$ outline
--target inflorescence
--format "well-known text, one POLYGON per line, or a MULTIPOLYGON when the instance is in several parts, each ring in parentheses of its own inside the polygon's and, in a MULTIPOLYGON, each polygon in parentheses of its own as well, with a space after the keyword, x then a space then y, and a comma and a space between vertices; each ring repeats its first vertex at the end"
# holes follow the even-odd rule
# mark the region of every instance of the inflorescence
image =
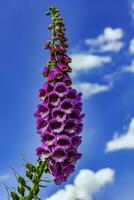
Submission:
POLYGON ((65 27, 63 23, 63 20, 60 16, 60 12, 54 6, 50 7, 50 11, 45 14, 52 16, 52 24, 47 28, 52 31, 52 40, 47 42, 44 46, 44 48, 49 50, 50 54, 50 58, 43 71, 43 76, 48 78, 43 87, 39 89, 39 96, 41 103, 37 107, 34 115, 36 119, 36 125, 37 131, 41 138, 41 145, 36 149, 36 153, 42 160, 46 160, 47 166, 50 173, 54 176, 54 180, 56 184, 60 184, 65 181, 70 174, 75 171, 75 165, 77 160, 81 158, 81 154, 76 150, 81 143, 82 138, 80 134, 82 132, 83 126, 82 120, 85 114, 81 114, 82 108, 82 94, 77 92, 76 90, 72 88, 72 81, 68 74, 73 71, 69 65, 71 63, 71 59, 66 53, 68 47, 67 40, 65 36, 65 27))

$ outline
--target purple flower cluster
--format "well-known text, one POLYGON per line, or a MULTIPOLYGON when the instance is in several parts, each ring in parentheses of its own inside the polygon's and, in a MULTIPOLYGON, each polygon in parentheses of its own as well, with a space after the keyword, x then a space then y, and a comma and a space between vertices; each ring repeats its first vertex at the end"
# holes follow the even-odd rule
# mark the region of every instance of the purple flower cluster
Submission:
POLYGON ((84 115, 80 113, 82 110, 81 93, 77 93, 77 91, 70 86, 67 86, 65 82, 57 82, 53 85, 47 82, 39 91, 39 96, 42 101, 42 103, 38 105, 35 114, 34 114, 37 119, 37 132, 40 134, 42 143, 40 147, 37 148, 37 155, 41 157, 42 159, 47 158, 47 163, 50 170, 55 178, 55 183, 59 184, 63 181, 65 181, 69 174, 73 172, 75 168, 75 164, 77 160, 82 156, 78 153, 77 149, 81 142, 81 138, 80 134, 82 130, 83 126, 82 121, 84 115))
MULTIPOLYGON (((60 184, 67 179, 68 176, 75 170, 75 166, 76 162, 81 156, 77 149, 81 142, 81 137, 80 133, 82 132, 83 126, 82 120, 85 114, 81 114, 82 108, 82 99, 81 101, 82 94, 77 92, 76 90, 71 87, 72 81, 67 73, 73 71, 69 65, 71 59, 66 53, 67 43, 63 42, 58 45, 50 46, 50 42, 46 42, 45 48, 48 48, 50 51, 50 60, 43 70, 43 74, 48 80, 40 90, 39 88, 39 96, 41 103, 37 107, 34 115, 36 119, 36 125, 37 131, 41 138, 41 144, 36 150, 37 155, 42 159, 44 159, 47 161, 47 165, 50 172, 55 178, 54 180, 56 184, 60 184)), ((63 30, 61 30, 61 34, 63 38, 63 30)))

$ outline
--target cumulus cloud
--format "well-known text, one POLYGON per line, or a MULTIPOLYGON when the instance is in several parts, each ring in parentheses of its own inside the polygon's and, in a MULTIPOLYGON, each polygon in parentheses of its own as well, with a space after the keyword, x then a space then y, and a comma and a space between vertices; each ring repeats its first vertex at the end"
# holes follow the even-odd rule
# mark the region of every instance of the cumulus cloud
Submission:
POLYGON ((107 91, 111 88, 111 84, 107 85, 101 85, 96 83, 82 82, 83 83, 74 84, 74 88, 75 88, 79 91, 83 93, 83 97, 86 98, 90 97, 98 93, 107 91))
POLYGON ((114 179, 114 170, 113 170, 109 168, 104 168, 106 169, 102 169, 97 172, 96 173, 88 169, 86 169, 80 170, 80 171, 76 177, 73 184, 69 184, 65 186, 65 189, 62 189, 60 190, 50 197, 49 197, 45 200, 92 200, 94 194, 104 187, 108 184, 112 182, 114 179))
POLYGON ((134 54, 134 37, 130 42, 129 50, 130 54, 134 54))
POLYGON ((0 181, 4 181, 8 179, 9 177, 9 175, 7 174, 2 174, 4 175, 0 175, 0 181))
POLYGON ((124 67, 123 70, 125 72, 127 72, 134 73, 134 60, 132 60, 131 64, 124 67))
POLYGON ((115 135, 113 139, 106 144, 106 152, 117 151, 117 150, 126 149, 134 149, 134 118, 132 118, 127 131, 126 133, 119 135, 115 135))
POLYGON ((97 38, 91 39, 87 39, 86 38, 85 43, 95 50, 103 52, 116 52, 120 51, 123 48, 124 44, 121 40, 123 37, 124 33, 122 29, 120 28, 116 28, 114 29, 110 27, 106 27, 101 35, 100 34, 97 38))
POLYGON ((71 55, 72 61, 71 65, 73 68, 73 72, 74 74, 72 75, 76 75, 77 73, 82 71, 83 72, 87 72, 89 70, 96 68, 102 67, 104 64, 112 62, 111 61, 111 57, 109 56, 100 56, 91 54, 81 53, 75 53, 77 54, 73 54, 71 55))

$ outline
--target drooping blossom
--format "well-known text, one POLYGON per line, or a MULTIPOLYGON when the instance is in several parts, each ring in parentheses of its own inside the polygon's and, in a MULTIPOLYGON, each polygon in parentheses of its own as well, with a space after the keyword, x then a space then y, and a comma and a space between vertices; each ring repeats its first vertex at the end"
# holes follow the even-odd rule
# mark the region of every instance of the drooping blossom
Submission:
POLYGON ((41 103, 37 107, 34 115, 36 119, 36 124, 37 132, 41 138, 41 145, 36 149, 36 153, 42 160, 45 159, 47 160, 47 165, 50 172, 54 176, 54 180, 56 184, 60 184, 65 181, 66 181, 68 176, 73 173, 75 169, 76 161, 80 159, 82 155, 78 152, 78 148, 82 141, 82 136, 79 134, 82 132, 83 126, 82 119, 83 121, 84 114, 82 114, 82 94, 77 92, 76 90, 72 88, 72 81, 68 73, 72 71, 71 67, 69 65, 71 59, 66 53, 68 45, 67 40, 65 36, 65 27, 59 13, 58 9, 52 9, 51 13, 53 17, 52 20, 52 24, 48 27, 52 32, 52 42, 48 41, 45 45, 45 49, 49 49, 50 55, 50 59, 43 69, 43 76, 46 77, 46 83, 39 90, 39 96, 41 103))

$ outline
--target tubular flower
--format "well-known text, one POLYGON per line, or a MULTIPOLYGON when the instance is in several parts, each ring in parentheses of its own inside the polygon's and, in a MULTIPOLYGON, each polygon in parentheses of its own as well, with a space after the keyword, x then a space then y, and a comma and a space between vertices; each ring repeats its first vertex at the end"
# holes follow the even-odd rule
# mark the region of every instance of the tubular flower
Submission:
POLYGON ((52 41, 44 45, 46 49, 48 49, 50 53, 50 59, 45 67, 43 71, 43 76, 47 78, 46 82, 43 87, 39 89, 39 96, 41 103, 37 107, 34 115, 36 119, 36 125, 37 131, 41 138, 41 145, 36 149, 36 153, 42 160, 46 159, 47 166, 50 172, 54 176, 54 180, 56 184, 60 184, 65 181, 70 174, 74 172, 75 168, 76 161, 81 158, 81 154, 78 151, 78 146, 81 144, 82 138, 80 134, 82 132, 83 126, 82 119, 83 121, 84 114, 82 114, 82 94, 77 92, 76 90, 72 88, 72 81, 68 73, 72 71, 71 67, 69 65, 71 59, 66 53, 68 45, 65 36, 65 27, 62 19, 59 12, 55 7, 51 7, 48 15, 52 15, 52 24, 48 26, 52 33, 52 41))

